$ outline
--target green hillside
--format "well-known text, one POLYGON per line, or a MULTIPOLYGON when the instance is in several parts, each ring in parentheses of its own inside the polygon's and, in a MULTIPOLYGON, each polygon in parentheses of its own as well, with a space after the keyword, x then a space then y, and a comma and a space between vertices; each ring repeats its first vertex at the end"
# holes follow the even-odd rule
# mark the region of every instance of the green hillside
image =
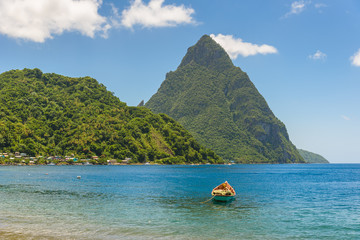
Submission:
POLYGON ((298 149, 298 150, 300 154, 304 159, 306 163, 329 163, 329 161, 327 160, 322 156, 318 154, 307 151, 306 150, 298 149))
POLYGON ((177 120, 202 144, 212 149, 223 158, 245 163, 300 163, 305 162, 290 140, 284 124, 276 118, 261 95, 245 73, 239 67, 235 67, 227 54, 220 45, 205 34, 194 46, 190 47, 176 71, 167 73, 165 81, 161 85, 156 94, 144 105, 156 113, 165 113, 177 120))
POLYGON ((165 114, 154 114, 145 107, 128 107, 110 92, 106 90, 105 86, 90 77, 72 78, 54 74, 44 74, 38 69, 25 69, 8 71, 0 75, 0 152, 22 152, 32 156, 39 155, 67 155, 74 154, 80 157, 87 158, 96 155, 104 159, 113 158, 117 159, 132 158, 132 162, 156 161, 160 163, 213 163, 222 161, 214 152, 201 146, 183 127, 165 114))

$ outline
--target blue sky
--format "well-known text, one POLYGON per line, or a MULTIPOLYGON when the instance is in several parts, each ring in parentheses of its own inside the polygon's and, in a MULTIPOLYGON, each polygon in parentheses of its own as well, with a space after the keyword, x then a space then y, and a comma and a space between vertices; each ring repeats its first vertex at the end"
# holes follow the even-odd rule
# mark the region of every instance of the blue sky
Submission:
POLYGON ((163 0, 81 0, 0 0, 0 73, 12 69, 39 68, 44 72, 52 72, 73 77, 90 76, 98 80, 123 101, 132 106, 143 100, 147 101, 157 90, 164 79, 167 72, 176 70, 188 47, 193 46, 203 34, 209 34, 227 50, 234 63, 247 73, 278 118, 286 124, 292 142, 298 147, 321 154, 331 162, 360 162, 360 77, 360 0, 301 0, 297 1, 281 0, 264 1, 256 0, 215 0, 199 1, 181 0, 177 1, 163 0))

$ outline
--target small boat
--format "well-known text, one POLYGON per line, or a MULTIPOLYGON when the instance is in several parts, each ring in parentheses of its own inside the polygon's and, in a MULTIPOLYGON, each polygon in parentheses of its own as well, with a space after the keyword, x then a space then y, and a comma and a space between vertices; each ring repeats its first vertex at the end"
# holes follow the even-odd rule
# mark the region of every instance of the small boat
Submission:
POLYGON ((235 190, 233 189, 227 181, 225 181, 225 182, 221 184, 213 189, 211 194, 212 194, 214 200, 217 201, 223 202, 227 202, 233 199, 236 194, 235 190))

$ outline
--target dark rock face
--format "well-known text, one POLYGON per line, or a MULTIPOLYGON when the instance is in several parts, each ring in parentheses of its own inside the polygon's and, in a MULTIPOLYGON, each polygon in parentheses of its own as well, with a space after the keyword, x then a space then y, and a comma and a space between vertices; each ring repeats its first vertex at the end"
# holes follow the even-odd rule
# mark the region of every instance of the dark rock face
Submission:
POLYGON ((190 131, 197 140, 213 150, 224 158, 246 163, 300 163, 304 161, 290 140, 285 125, 275 117, 265 100, 245 73, 239 67, 235 67, 224 49, 209 36, 204 35, 195 45, 189 48, 187 53, 176 71, 168 73, 157 93, 144 105, 157 113, 165 113, 177 120, 190 131))

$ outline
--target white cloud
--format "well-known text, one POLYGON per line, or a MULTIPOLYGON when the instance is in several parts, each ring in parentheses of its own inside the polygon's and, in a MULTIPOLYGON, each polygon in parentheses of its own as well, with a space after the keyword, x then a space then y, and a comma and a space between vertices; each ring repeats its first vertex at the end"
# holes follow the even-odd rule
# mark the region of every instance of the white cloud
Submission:
POLYGON ((340 116, 345 120, 348 121, 352 120, 350 118, 344 115, 340 116))
POLYGON ((309 58, 315 60, 325 60, 327 56, 327 55, 319 50, 317 50, 316 53, 312 54, 314 55, 309 55, 309 58))
POLYGON ((121 25, 121 23, 119 21, 120 17, 121 19, 118 8, 117 9, 113 3, 110 3, 110 5, 112 9, 113 16, 111 16, 109 17, 111 22, 111 26, 114 27, 120 27, 121 25))
POLYGON ((291 15, 296 15, 301 13, 309 6, 311 6, 315 8, 320 13, 324 12, 323 11, 322 9, 327 7, 327 5, 323 3, 317 3, 313 4, 311 0, 300 0, 292 2, 290 11, 285 14, 282 18, 286 18, 290 16, 291 15))
POLYGON ((94 37, 96 33, 100 33, 104 37, 106 37, 106 33, 110 26, 107 22, 106 18, 98 14, 98 10, 102 3, 102 0, 0 0, 0 33, 10 37, 28 40, 36 42, 43 42, 47 39, 52 39, 54 35, 59 35, 66 31, 70 31, 79 32, 84 35, 90 37, 94 37))
POLYGON ((350 59, 352 63, 352 65, 357 66, 355 67, 360 67, 360 48, 350 59))
POLYGON ((289 12, 285 14, 285 18, 291 15, 295 14, 299 14, 305 10, 306 6, 309 3, 302 0, 298 0, 300 1, 296 1, 291 4, 291 8, 289 12))
POLYGON ((243 40, 239 38, 237 39, 235 38, 231 35, 225 35, 219 34, 217 35, 211 34, 210 37, 215 40, 218 44, 220 44, 229 55, 231 59, 235 59, 240 55, 244 57, 260 54, 264 55, 269 54, 273 54, 278 52, 276 48, 272 46, 264 44, 262 45, 258 45, 246 42, 243 42, 243 40))
POLYGON ((147 28, 156 27, 170 27, 175 26, 181 24, 188 24, 195 23, 192 17, 195 11, 191 8, 187 8, 183 5, 178 6, 174 5, 163 5, 164 0, 151 0, 147 5, 142 2, 142 0, 134 0, 129 8, 122 11, 121 21, 121 25, 131 29, 135 25, 140 25, 147 28))

